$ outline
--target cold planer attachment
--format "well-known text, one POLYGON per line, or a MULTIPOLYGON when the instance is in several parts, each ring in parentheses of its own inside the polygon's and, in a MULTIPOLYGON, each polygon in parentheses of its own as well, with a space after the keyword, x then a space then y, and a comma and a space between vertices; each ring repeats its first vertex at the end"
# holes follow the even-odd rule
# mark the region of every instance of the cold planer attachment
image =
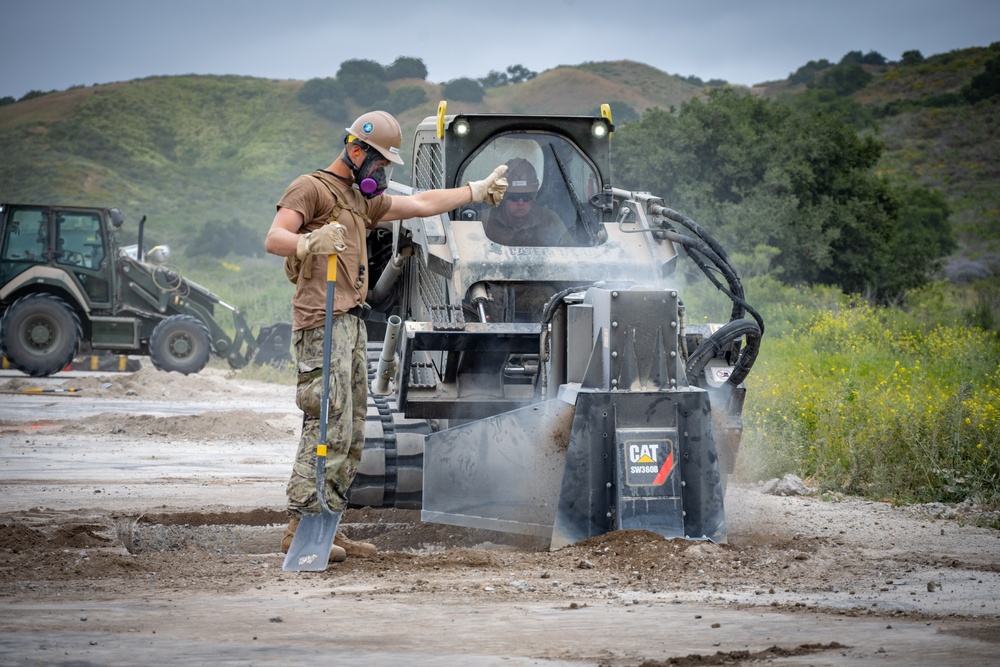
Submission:
POLYGON ((566 296, 554 315, 553 331, 569 330, 564 347, 554 335, 548 355, 565 359, 568 381, 559 386, 556 398, 428 435, 425 441, 422 521, 525 534, 534 537, 554 549, 617 529, 646 529, 664 536, 725 542, 724 490, 713 426, 711 394, 708 390, 688 385, 678 350, 679 310, 676 290, 594 287, 581 294, 566 296))

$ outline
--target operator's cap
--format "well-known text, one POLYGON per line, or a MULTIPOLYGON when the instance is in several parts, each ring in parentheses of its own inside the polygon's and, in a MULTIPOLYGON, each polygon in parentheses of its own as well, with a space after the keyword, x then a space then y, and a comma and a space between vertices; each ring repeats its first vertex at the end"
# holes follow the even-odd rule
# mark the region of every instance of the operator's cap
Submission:
POLYGON ((349 134, 348 141, 355 137, 376 149, 384 158, 395 164, 403 165, 403 161, 400 155, 400 148, 402 137, 400 125, 392 115, 384 111, 376 110, 361 115, 346 130, 349 134))
POLYGON ((529 161, 523 158, 513 158, 507 162, 508 170, 505 176, 508 182, 507 193, 536 193, 539 188, 539 182, 535 168, 529 161))

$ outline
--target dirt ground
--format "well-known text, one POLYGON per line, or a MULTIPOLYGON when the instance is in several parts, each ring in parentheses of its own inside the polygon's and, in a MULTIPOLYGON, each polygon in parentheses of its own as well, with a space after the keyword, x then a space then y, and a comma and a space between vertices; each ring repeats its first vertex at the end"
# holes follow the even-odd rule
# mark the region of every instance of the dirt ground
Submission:
POLYGON ((377 544, 377 556, 332 565, 323 573, 284 573, 278 545, 285 521, 282 499, 299 426, 291 387, 236 379, 216 368, 188 377, 144 367, 136 373, 63 373, 39 380, 3 370, 0 381, 0 665, 134 665, 140 655, 147 664, 273 665, 322 663, 437 665, 624 665, 995 665, 1000 647, 1000 538, 995 515, 971 504, 901 507, 839 496, 773 495, 760 485, 731 485, 726 499, 729 543, 678 541, 639 531, 615 532, 553 552, 523 546, 515 536, 420 522, 419 511, 373 508, 348 510, 343 525, 350 536, 377 544))

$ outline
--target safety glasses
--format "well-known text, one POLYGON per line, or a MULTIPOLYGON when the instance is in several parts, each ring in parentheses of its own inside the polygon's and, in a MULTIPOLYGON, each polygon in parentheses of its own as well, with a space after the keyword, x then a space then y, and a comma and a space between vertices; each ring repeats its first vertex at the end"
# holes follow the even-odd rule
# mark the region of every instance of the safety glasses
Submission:
POLYGON ((533 194, 507 194, 506 197, 508 199, 517 202, 531 202, 535 199, 533 194))

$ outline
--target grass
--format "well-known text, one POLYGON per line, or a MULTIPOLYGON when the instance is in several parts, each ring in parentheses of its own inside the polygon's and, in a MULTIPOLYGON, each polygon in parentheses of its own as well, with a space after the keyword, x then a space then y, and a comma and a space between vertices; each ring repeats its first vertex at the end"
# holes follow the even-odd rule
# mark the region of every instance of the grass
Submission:
POLYGON ((928 322, 927 311, 872 307, 861 300, 845 300, 836 307, 778 306, 775 333, 766 337, 758 362, 747 381, 748 395, 744 417, 746 428, 738 472, 745 479, 762 479, 792 472, 817 484, 823 489, 900 502, 960 501, 965 499, 990 503, 1000 502, 1000 342, 996 333, 955 321, 928 322))

